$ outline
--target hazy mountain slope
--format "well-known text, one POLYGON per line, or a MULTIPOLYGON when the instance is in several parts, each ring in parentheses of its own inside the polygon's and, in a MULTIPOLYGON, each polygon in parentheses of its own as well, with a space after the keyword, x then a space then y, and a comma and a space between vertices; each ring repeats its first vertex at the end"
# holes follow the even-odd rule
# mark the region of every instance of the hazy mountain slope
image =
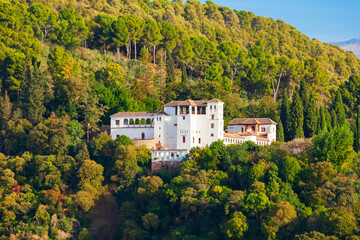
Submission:
POLYGON ((360 38, 356 38, 358 39, 353 39, 346 41, 341 42, 337 42, 333 43, 333 44, 337 45, 343 49, 348 51, 352 51, 356 56, 360 58, 360 38))

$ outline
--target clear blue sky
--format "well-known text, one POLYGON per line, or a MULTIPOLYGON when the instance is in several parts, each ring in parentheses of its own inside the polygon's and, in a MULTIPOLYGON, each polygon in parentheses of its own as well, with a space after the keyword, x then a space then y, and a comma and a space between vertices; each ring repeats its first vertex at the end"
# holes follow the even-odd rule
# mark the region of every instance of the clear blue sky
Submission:
MULTIPOLYGON (((316 38, 323 42, 332 42, 343 41, 355 38, 360 38, 360 0, 286 0, 211 0, 216 4, 229 7, 233 9, 250 11, 257 15, 268 17, 275 19, 281 19, 285 22, 293 26, 297 29, 311 38, 316 38)), ((207 0, 201 0, 200 2, 205 3, 207 0)))

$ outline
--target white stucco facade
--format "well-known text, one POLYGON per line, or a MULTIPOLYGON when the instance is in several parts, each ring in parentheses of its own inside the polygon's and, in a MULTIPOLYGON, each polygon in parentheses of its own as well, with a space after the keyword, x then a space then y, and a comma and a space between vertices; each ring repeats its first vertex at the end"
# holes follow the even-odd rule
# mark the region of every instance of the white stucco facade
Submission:
POLYGON ((141 139, 144 140, 155 140, 156 146, 152 151, 152 161, 179 161, 188 153, 191 148, 196 147, 204 147, 218 140, 223 140, 225 144, 235 144, 242 143, 249 140, 261 145, 271 144, 272 141, 276 141, 276 123, 271 120, 255 119, 244 121, 237 119, 232 120, 229 124, 228 131, 224 131, 224 122, 223 117, 224 103, 216 98, 211 100, 198 100, 174 101, 164 105, 164 111, 148 112, 120 112, 111 116, 111 135, 114 140, 124 134, 133 140, 141 139))

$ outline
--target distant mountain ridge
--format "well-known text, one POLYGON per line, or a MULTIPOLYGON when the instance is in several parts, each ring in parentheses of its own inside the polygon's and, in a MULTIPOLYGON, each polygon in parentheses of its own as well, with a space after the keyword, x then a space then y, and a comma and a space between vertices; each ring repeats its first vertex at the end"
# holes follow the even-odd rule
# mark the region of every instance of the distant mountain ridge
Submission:
POLYGON ((331 43, 337 45, 343 49, 345 50, 354 52, 355 55, 359 58, 360 58, 360 38, 355 38, 357 39, 353 39, 346 41, 341 42, 337 42, 331 43))

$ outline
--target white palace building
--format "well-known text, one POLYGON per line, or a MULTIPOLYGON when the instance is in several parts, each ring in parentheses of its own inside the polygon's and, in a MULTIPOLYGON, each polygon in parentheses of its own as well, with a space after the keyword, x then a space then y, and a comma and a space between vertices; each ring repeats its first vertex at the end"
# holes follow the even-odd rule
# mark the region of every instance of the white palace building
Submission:
POLYGON ((163 111, 149 112, 120 112, 111 116, 111 135, 114 140, 124 134, 134 141, 145 143, 148 147, 152 148, 152 162, 169 161, 181 161, 188 154, 190 149, 194 147, 204 147, 220 139, 227 145, 232 144, 242 143, 249 140, 254 142, 259 145, 267 145, 276 140, 276 127, 277 123, 268 118, 237 118, 229 122, 227 131, 224 131, 224 126, 223 113, 224 103, 216 98, 211 100, 195 100, 175 101, 165 104, 163 111))

